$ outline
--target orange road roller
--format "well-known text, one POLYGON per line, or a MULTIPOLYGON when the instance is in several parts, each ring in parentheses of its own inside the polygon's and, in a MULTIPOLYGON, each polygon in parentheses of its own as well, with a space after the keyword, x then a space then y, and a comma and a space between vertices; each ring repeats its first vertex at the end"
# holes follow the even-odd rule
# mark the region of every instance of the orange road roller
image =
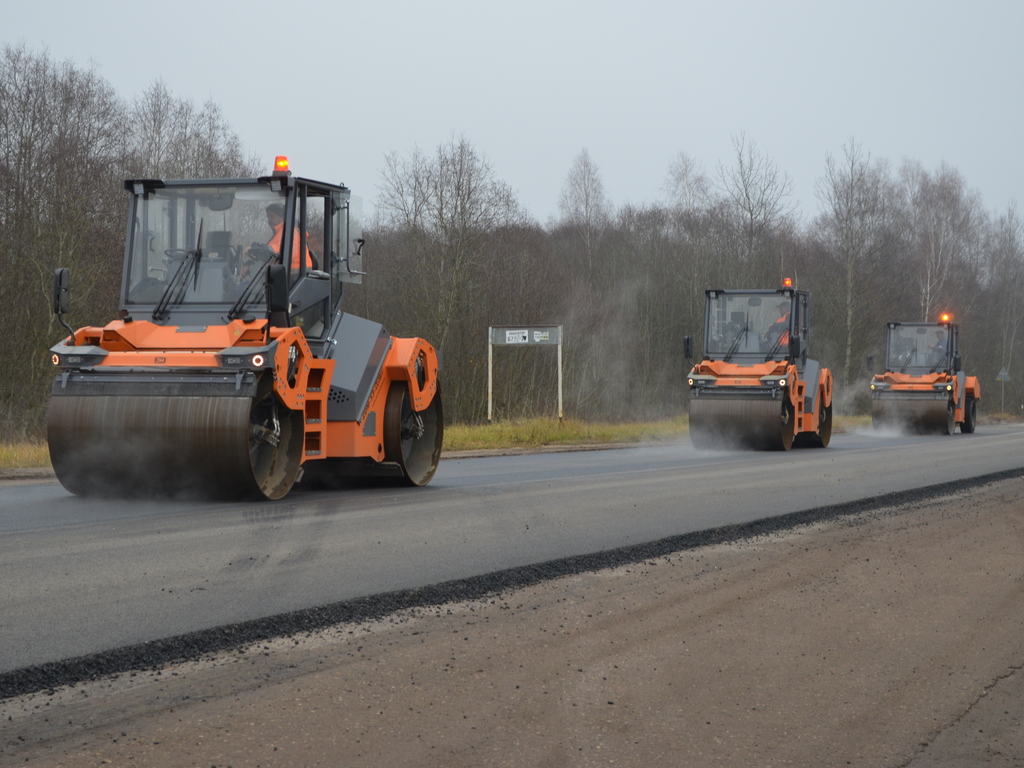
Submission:
POLYGON ((980 387, 977 377, 966 375, 961 369, 961 358, 959 350, 959 327, 950 321, 949 315, 944 315, 939 323, 888 323, 885 372, 872 376, 870 384, 872 400, 872 423, 875 428, 892 428, 921 433, 953 434, 958 424, 962 433, 973 433, 976 429, 980 387))
MULTIPOLYGON (((807 357, 809 292, 796 289, 787 281, 780 290, 707 290, 703 358, 693 366, 686 379, 690 388, 689 429, 693 447, 704 449, 788 450, 794 446, 827 447, 832 433, 832 372, 807 357)), ((684 338, 686 358, 692 359, 692 338, 684 338)))
POLYGON ((71 328, 64 318, 69 304, 68 269, 55 271, 54 310, 70 335, 49 350, 58 372, 52 383, 47 429, 50 456, 57 478, 67 490, 80 495, 142 496, 195 495, 204 497, 281 499, 298 482, 333 484, 373 477, 413 486, 426 485, 435 473, 442 449, 443 421, 438 351, 424 339, 391 337, 380 324, 340 311, 345 286, 362 280, 361 209, 347 187, 292 176, 283 157, 269 176, 250 179, 172 180, 126 180, 129 203, 119 318, 102 327, 71 328))

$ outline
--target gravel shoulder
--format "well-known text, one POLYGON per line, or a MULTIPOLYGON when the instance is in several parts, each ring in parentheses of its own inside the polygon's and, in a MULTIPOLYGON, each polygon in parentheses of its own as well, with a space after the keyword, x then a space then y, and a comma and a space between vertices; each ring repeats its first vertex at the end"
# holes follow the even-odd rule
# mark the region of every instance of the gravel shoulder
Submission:
POLYGON ((868 512, 733 543, 699 548, 619 568, 568 576, 472 603, 407 611, 373 623, 306 634, 163 669, 129 674, 0 702, 0 763, 41 766, 523 766, 669 765, 686 766, 1024 766, 1024 619, 1024 479, 1018 478, 923 502, 868 512))

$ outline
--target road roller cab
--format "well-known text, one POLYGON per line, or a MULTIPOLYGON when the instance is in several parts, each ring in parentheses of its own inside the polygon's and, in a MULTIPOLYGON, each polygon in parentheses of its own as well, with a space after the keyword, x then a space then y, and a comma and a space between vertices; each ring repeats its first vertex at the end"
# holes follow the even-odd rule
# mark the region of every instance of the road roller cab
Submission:
MULTIPOLYGON (((703 357, 688 374, 690 393, 690 436, 695 448, 744 448, 788 450, 795 445, 826 447, 830 440, 832 425, 832 372, 807 357, 809 293, 788 286, 778 290, 707 290, 703 357)), ((688 336, 687 347, 693 346, 688 336)))
POLYGON ((974 433, 976 426, 980 387, 977 377, 966 375, 961 369, 962 363, 959 348, 959 327, 946 315, 937 323, 887 323, 885 372, 872 376, 870 384, 872 399, 872 423, 877 428, 893 428, 923 433, 953 434, 958 424, 962 433, 974 433))
POLYGON ((390 477, 409 485, 426 485, 437 467, 443 436, 438 354, 426 340, 392 338, 381 325, 340 311, 345 284, 362 282, 361 212, 358 199, 344 186, 294 177, 281 157, 272 175, 251 179, 177 180, 128 180, 129 206, 119 318, 102 327, 71 328, 62 318, 68 307, 68 270, 56 271, 54 310, 71 335, 49 350, 59 372, 52 383, 47 435, 53 465, 59 481, 72 493, 114 495, 196 494, 205 496, 282 498, 300 478, 330 484, 343 478, 390 477))

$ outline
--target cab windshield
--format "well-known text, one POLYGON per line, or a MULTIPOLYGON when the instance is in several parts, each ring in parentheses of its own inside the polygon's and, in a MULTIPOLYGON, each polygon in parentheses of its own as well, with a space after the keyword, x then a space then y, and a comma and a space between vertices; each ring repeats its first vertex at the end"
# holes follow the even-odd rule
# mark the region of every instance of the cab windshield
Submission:
MULTIPOLYGON (((284 192, 275 192, 262 185, 238 186, 219 186, 169 187, 149 190, 137 196, 132 223, 126 299, 129 304, 187 304, 234 303, 245 290, 258 269, 273 258, 268 244, 281 237, 272 226, 274 212, 284 213, 284 192), (201 255, 196 259, 197 245, 201 255)), ((253 298, 262 297, 260 291, 253 298)))
POLYGON ((780 294, 719 293, 709 299, 709 314, 705 350, 711 357, 756 356, 761 359, 782 359, 788 356, 792 300, 780 294))
POLYGON ((892 371, 931 372, 948 368, 950 364, 948 356, 950 330, 947 326, 931 324, 893 324, 889 326, 887 345, 887 369, 892 371))

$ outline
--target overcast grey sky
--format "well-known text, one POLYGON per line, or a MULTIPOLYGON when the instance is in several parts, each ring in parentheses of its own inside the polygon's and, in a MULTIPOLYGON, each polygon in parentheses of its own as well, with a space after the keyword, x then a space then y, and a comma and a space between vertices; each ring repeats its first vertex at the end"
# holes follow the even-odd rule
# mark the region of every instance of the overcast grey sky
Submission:
POLYGON ((407 154, 416 146, 430 155, 447 138, 463 136, 490 160, 497 176, 512 186, 524 207, 543 224, 556 213, 559 193, 574 159, 584 147, 596 164, 613 205, 659 201, 671 159, 682 150, 711 172, 734 161, 733 139, 742 133, 792 179, 795 203, 805 220, 818 212, 813 183, 822 175, 827 152, 838 156, 852 137, 874 158, 916 160, 932 171, 943 161, 958 169, 990 210, 1003 211, 1013 201, 1024 202, 1024 103, 1022 99, 1024 3, 1017 1, 859 0, 855 2, 649 1, 388 2, 225 0, 92 0, 4 3, 2 41, 95 69, 124 97, 132 97, 161 78, 176 97, 218 103, 246 148, 271 164, 275 154, 287 154, 296 174, 347 184, 373 208, 386 153, 407 154))

